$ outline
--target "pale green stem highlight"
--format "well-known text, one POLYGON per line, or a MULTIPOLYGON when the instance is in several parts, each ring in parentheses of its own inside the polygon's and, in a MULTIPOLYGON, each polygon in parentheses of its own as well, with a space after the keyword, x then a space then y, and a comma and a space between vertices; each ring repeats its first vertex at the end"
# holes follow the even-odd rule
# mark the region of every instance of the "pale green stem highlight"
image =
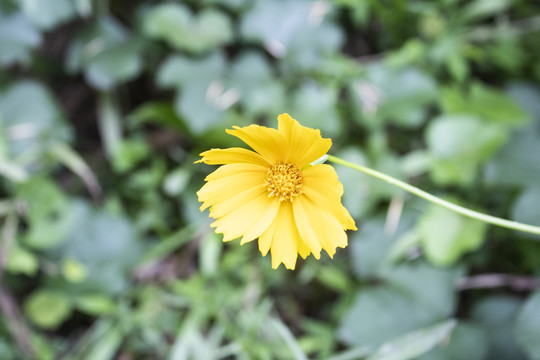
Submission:
POLYGON ((337 157, 328 154, 328 161, 348 167, 387 182, 428 201, 470 218, 476 219, 488 223, 502 227, 534 234, 540 235, 540 227, 529 225, 492 216, 468 209, 444 200, 422 190, 397 179, 380 172, 367 167, 352 163, 337 157))

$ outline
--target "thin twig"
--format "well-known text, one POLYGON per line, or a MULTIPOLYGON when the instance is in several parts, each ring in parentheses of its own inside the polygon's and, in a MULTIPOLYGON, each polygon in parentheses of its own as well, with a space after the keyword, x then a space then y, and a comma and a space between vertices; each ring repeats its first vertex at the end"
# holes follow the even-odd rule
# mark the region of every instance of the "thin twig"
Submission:
POLYGON ((14 238, 17 224, 16 221, 16 217, 14 214, 13 208, 10 204, 9 208, 0 237, 0 285, 2 281, 5 265, 7 261, 7 255, 8 253, 14 238))
POLYGON ((30 357, 34 358, 35 352, 30 342, 29 330, 22 319, 17 304, 8 288, 4 286, 3 281, 4 268, 7 261, 10 247, 15 237, 17 226, 17 219, 14 208, 7 214, 0 237, 0 310, 4 316, 10 331, 15 341, 21 352, 30 357))
POLYGON ((460 291, 472 289, 486 289, 500 287, 509 287, 515 290, 522 291, 530 291, 540 288, 540 279, 535 277, 506 274, 483 274, 481 275, 471 276, 460 279, 457 285, 457 289, 460 291))

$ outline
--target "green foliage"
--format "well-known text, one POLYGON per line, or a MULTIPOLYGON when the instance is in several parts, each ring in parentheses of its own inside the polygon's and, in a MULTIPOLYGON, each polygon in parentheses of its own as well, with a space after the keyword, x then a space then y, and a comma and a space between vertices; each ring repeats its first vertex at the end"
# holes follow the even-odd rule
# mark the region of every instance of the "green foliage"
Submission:
POLYGON ((42 39, 40 32, 33 26, 28 18, 21 14, 4 14, 0 12, 0 44, 2 50, 0 54, 0 63, 5 66, 15 63, 21 63, 25 64, 30 61, 31 49, 39 45, 42 39))
POLYGON ((29 296, 25 303, 25 311, 30 319, 37 325, 43 328, 55 328, 65 320, 70 315, 71 309, 70 303, 66 296, 61 293, 47 290, 38 290, 29 296))
POLYGON ((426 211, 419 221, 418 229, 425 255, 432 263, 443 266, 453 264, 466 252, 477 249, 482 243, 484 239, 486 226, 484 223, 463 217, 440 207, 433 206, 426 211))
POLYGON ((439 270, 423 264, 396 267, 381 274, 384 281, 383 285, 366 288, 360 290, 353 305, 344 318, 339 331, 340 338, 347 343, 362 346, 379 346, 389 339, 395 338, 415 329, 432 324, 450 315, 454 309, 453 288, 456 272, 449 270, 439 270), (423 288, 430 288, 429 292, 422 291, 423 288), (383 318, 379 316, 385 314, 383 318))
POLYGON ((211 230, 207 212, 200 212, 196 194, 212 167, 193 164, 204 149, 244 145, 224 133, 225 128, 255 124, 275 126, 277 114, 285 112, 333 140, 332 154, 380 170, 435 194, 483 212, 540 226, 540 49, 540 6, 534 1, 494 0, 383 1, 235 0, 172 1, 0 0, 0 359, 332 359, 511 360, 540 358, 538 237, 490 227, 412 198, 393 186, 342 167, 335 168, 345 189, 343 200, 360 229, 349 234, 349 246, 333 256, 299 261, 296 271, 272 270, 269 258, 261 258, 255 243, 224 242, 211 230))
POLYGON ((151 37, 164 40, 174 48, 181 50, 186 50, 198 53, 206 51, 218 46, 229 43, 233 37, 232 25, 230 19, 222 13, 211 9, 205 9, 195 16, 188 8, 179 4, 170 3, 154 6, 148 14, 144 22, 144 33, 151 37))
POLYGON ((522 345, 524 349, 529 355, 531 359, 540 359, 540 346, 537 340, 540 333, 540 323, 538 320, 538 312, 536 311, 540 303, 540 293, 534 293, 527 301, 520 311, 516 319, 515 326, 515 331, 517 342, 522 345))

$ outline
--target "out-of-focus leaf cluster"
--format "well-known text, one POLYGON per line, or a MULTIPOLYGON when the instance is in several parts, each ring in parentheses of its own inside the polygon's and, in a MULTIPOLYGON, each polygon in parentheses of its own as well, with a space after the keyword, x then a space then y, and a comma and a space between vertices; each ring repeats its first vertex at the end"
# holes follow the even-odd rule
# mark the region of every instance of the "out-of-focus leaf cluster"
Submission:
POLYGON ((368 1, 248 0, 158 1, 0 0, 0 335, 0 359, 122 359, 126 358, 215 359, 373 359, 471 360, 540 359, 539 277, 540 249, 537 237, 486 226, 413 198, 394 187, 345 168, 336 168, 345 189, 343 200, 360 228, 350 235, 350 247, 337 253, 333 260, 308 258, 296 271, 271 270, 269 258, 262 258, 253 244, 224 243, 210 230, 207 213, 201 213, 195 194, 212 168, 193 164, 202 150, 239 144, 222 130, 254 123, 274 126, 276 116, 284 111, 333 140, 332 153, 408 181, 439 196, 474 209, 540 226, 540 14, 540 6, 533 1, 503 0, 368 1))

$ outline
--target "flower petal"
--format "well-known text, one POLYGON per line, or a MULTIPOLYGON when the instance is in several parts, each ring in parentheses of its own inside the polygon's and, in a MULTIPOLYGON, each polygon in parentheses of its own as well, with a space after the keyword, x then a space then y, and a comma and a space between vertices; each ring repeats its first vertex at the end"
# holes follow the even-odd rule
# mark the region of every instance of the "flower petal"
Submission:
POLYGON ((294 270, 298 254, 297 249, 298 242, 301 241, 293 216, 292 205, 290 202, 282 202, 277 215, 274 221, 275 225, 273 233, 273 238, 270 249, 272 260, 272 266, 275 270, 282 262, 286 268, 294 270))
POLYGON ((266 256, 271 247, 272 244, 275 231, 277 222, 276 223, 275 218, 266 231, 263 232, 259 237, 258 243, 259 247, 259 251, 261 252, 262 256, 266 256))
POLYGON ((201 153, 202 158, 195 163, 203 163, 211 165, 216 165, 236 163, 249 163, 266 167, 272 166, 272 165, 259 154, 253 151, 244 148, 232 147, 234 148, 222 149, 212 149, 201 153))
MULTIPOLYGON (((321 246, 332 258, 335 253, 336 247, 347 247, 347 241, 346 233, 338 220, 331 214, 326 211, 317 204, 313 203, 310 199, 304 197, 296 199, 295 206, 297 207, 295 215, 304 212, 306 215, 305 222, 301 222, 301 224, 298 228, 305 242, 310 244, 317 240, 321 246), (311 227, 312 231, 309 230, 311 227), (314 238, 309 238, 314 236, 314 238)), ((296 218, 300 219, 300 216, 296 218)))
POLYGON ((282 133, 286 139, 288 144, 288 155, 285 161, 293 163, 299 168, 303 168, 326 154, 332 145, 331 139, 323 139, 319 130, 308 128, 301 125, 288 114, 285 113, 278 116, 278 131, 282 133))
POLYGON ((262 184, 258 184, 251 187, 245 188, 241 187, 245 190, 231 196, 226 199, 215 204, 211 206, 210 211, 210 216, 216 219, 224 216, 254 199, 259 197, 259 196, 268 193, 262 184))
POLYGON ((266 199, 265 211, 263 215, 259 217, 245 233, 241 240, 241 245, 253 240, 261 236, 261 234, 267 230, 273 222, 279 210, 280 206, 279 200, 275 198, 271 198, 267 196, 266 199))
POLYGON ((245 163, 243 164, 233 164, 223 165, 205 178, 207 182, 197 193, 199 201, 204 204, 200 207, 201 211, 213 205, 223 201, 244 191, 251 188, 263 185, 266 177, 266 169, 259 166, 245 163))
POLYGON ((243 141, 259 154, 266 160, 273 164, 284 161, 284 151, 288 148, 285 139, 282 134, 275 129, 256 125, 251 125, 246 127, 239 127, 235 126, 233 130, 226 130, 227 133, 237 137, 243 141))
POLYGON ((302 173, 303 178, 302 195, 307 197, 320 207, 324 209, 334 216, 340 222, 344 229, 357 230, 354 221, 345 207, 341 204, 341 197, 343 194, 343 186, 339 181, 336 172, 332 166, 325 164, 320 164, 305 169, 302 173))
POLYGON ((257 221, 266 216, 267 208, 265 207, 267 203, 267 198, 266 194, 263 194, 246 203, 240 207, 235 209, 212 223, 211 226, 216 228, 216 233, 222 233, 224 236, 223 241, 229 241, 243 236, 257 221))
POLYGON ((304 241, 299 237, 298 239, 297 246, 297 250, 300 256, 304 259, 311 253, 311 250, 310 249, 304 241))
MULTIPOLYGON (((292 212, 292 204, 289 202, 280 202, 279 210, 276 215, 274 220, 267 230, 260 235, 259 240, 259 250, 264 257, 270 249, 272 260, 272 266, 275 270, 282 262, 289 269, 294 269, 298 253, 298 249, 299 242, 302 242, 295 225, 292 212)), ((305 245, 300 244, 301 255, 304 257, 309 254, 309 250, 305 245)))
POLYGON ((300 236, 305 244, 313 254, 316 259, 320 259, 320 253, 322 249, 321 243, 318 239, 318 235, 315 233, 312 221, 309 217, 305 208, 305 206, 310 204, 305 204, 306 200, 299 196, 293 203, 293 212, 296 225, 299 232, 300 236))

